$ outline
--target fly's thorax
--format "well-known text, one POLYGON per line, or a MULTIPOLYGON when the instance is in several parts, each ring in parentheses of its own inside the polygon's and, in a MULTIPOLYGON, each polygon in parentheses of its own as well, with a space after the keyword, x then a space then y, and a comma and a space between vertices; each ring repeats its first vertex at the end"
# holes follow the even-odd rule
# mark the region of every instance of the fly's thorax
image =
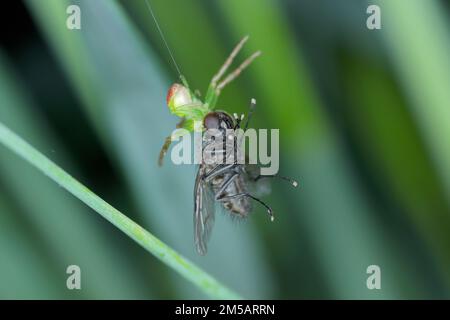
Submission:
POLYGON ((234 129, 236 125, 235 120, 227 113, 223 111, 214 111, 216 112, 211 112, 206 115, 203 121, 203 125, 205 129, 203 136, 203 158, 205 163, 212 164, 231 164, 235 163, 235 158, 240 159, 242 154, 240 141, 236 140, 237 136, 234 129))
POLYGON ((232 164, 236 163, 243 164, 245 161, 244 153, 242 148, 242 144, 235 140, 235 136, 233 132, 228 132, 226 133, 218 131, 217 134, 211 135, 209 131, 208 131, 203 134, 202 151, 202 157, 203 163, 212 165, 227 164, 232 164))

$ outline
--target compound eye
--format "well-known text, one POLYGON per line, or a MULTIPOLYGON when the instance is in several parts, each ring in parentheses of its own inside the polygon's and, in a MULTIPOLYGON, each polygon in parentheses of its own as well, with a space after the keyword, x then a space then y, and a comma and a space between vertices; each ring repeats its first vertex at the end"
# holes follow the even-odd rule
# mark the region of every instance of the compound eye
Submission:
POLYGON ((204 127, 207 129, 219 129, 220 123, 220 117, 218 113, 216 112, 211 112, 207 114, 204 119, 204 127))

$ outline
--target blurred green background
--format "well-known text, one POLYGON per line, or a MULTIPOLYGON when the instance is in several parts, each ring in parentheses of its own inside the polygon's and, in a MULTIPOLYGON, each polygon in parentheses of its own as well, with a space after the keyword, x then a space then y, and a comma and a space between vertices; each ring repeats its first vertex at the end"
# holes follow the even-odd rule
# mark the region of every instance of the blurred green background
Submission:
MULTIPOLYGON (((280 173, 301 180, 300 190, 274 180, 271 195, 264 199, 274 207, 277 218, 272 224, 259 206, 248 221, 239 224, 219 214, 206 257, 196 256, 193 243, 193 190, 195 166, 175 166, 168 161, 162 169, 157 167, 157 156, 162 143, 178 121, 165 106, 165 94, 178 76, 143 0, 30 0, 10 2, 0 13, 0 120, 118 209, 232 289, 247 298, 304 299, 417 299, 450 298, 450 2, 437 0, 345 0, 149 0, 180 68, 190 83, 204 94, 211 78, 238 40, 247 34, 251 36, 238 61, 259 48, 264 54, 236 81, 224 90, 218 106, 230 112, 245 112, 252 96, 259 102, 252 125, 257 128, 280 128, 280 173), (81 7, 81 30, 66 29, 67 6, 74 3, 81 7), (380 5, 382 30, 369 30, 366 26, 368 4, 380 5), (381 269, 381 290, 367 290, 367 266, 378 265, 381 269)), ((4 147, 0 145, 0 298, 79 299, 158 299, 207 298, 198 289, 150 255, 90 209, 4 147), (73 263, 82 269, 82 291, 66 289, 66 268, 73 263)))

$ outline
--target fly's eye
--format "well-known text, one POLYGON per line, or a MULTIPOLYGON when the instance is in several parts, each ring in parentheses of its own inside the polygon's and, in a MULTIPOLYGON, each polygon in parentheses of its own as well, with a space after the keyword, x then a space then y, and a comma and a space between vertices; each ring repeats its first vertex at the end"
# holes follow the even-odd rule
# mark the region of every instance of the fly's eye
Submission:
POLYGON ((206 115, 204 119, 204 127, 207 129, 219 129, 221 130, 226 129, 233 128, 233 120, 227 113, 219 111, 217 112, 211 112, 206 115))
POLYGON ((221 126, 223 129, 227 129, 228 127, 228 125, 226 121, 224 120, 221 121, 221 126))
POLYGON ((216 112, 211 112, 206 115, 204 119, 204 127, 207 129, 217 129, 219 128, 220 118, 218 113, 216 112))

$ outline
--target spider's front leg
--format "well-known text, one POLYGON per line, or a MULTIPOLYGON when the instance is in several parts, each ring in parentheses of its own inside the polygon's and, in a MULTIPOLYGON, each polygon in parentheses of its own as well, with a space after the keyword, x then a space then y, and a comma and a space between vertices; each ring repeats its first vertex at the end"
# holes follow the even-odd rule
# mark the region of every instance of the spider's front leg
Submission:
POLYGON ((209 86, 208 90, 206 94, 205 103, 211 108, 209 109, 214 109, 216 103, 221 92, 223 88, 237 77, 246 67, 252 63, 254 59, 262 53, 259 51, 255 52, 248 58, 237 68, 228 75, 225 79, 221 80, 227 70, 232 63, 234 59, 242 48, 245 43, 248 39, 248 36, 245 36, 236 46, 228 57, 225 62, 219 70, 217 74, 214 75, 209 86))

